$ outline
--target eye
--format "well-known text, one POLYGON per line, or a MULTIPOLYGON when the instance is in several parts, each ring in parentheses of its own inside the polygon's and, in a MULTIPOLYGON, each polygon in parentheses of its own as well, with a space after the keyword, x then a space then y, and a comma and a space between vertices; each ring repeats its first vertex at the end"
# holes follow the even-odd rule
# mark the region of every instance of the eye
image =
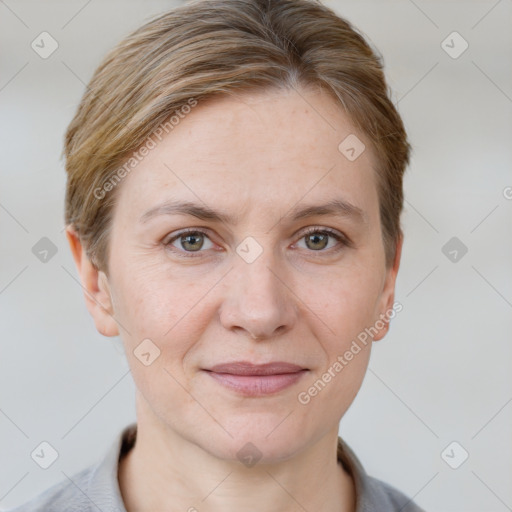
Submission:
POLYGON ((214 246, 211 241, 207 236, 207 233, 201 230, 195 229, 191 229, 180 232, 163 244, 166 246, 172 246, 178 250, 172 250, 180 256, 191 257, 195 256, 192 254, 185 254, 187 253, 202 252, 201 249, 210 249, 214 246), (205 240, 209 241, 210 247, 207 243, 205 248, 205 240), (177 245, 174 245, 176 241, 177 245))
POLYGON ((339 250, 346 246, 350 247, 351 245, 350 241, 342 234, 328 228, 311 227, 305 232, 299 240, 305 240, 306 248, 314 252, 332 252, 323 250, 326 249, 333 249, 332 244, 329 248, 329 239, 333 239, 339 243, 337 248, 335 244, 333 253, 339 250))
MULTIPOLYGON (((198 257, 203 250, 212 249, 213 245, 206 232, 200 229, 195 229, 191 228, 178 233, 163 244, 179 257, 198 257)), ((334 230, 328 228, 312 227, 302 234, 299 241, 305 240, 306 249, 312 252, 336 252, 346 247, 352 247, 351 241, 344 235, 334 230), (329 242, 333 239, 338 242, 338 247, 329 246, 329 242)))

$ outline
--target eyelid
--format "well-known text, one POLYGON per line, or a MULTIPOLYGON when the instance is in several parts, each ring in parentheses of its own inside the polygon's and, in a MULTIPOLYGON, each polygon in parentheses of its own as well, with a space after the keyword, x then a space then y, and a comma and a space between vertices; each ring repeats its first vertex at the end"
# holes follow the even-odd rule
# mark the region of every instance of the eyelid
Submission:
POLYGON ((301 233, 301 238, 308 234, 319 232, 328 234, 338 238, 342 241, 348 244, 351 243, 350 239, 343 233, 333 228, 318 226, 311 226, 303 229, 306 229, 301 233))

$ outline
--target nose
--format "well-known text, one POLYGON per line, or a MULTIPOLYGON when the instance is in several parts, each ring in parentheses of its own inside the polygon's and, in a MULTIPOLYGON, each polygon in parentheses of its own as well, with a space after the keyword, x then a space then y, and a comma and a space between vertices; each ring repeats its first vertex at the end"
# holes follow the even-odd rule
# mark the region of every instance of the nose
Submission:
POLYGON ((293 294, 291 279, 281 267, 276 265, 270 250, 266 249, 254 262, 248 263, 241 259, 237 260, 233 271, 229 273, 225 297, 220 309, 220 321, 227 330, 246 333, 253 339, 268 339, 288 332, 294 325, 298 316, 297 297, 293 294))

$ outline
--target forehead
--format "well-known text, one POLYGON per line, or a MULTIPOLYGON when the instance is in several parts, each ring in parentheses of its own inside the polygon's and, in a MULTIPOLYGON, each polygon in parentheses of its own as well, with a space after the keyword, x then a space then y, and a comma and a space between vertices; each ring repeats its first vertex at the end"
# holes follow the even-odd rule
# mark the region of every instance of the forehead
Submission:
POLYGON ((175 125, 123 181, 119 209, 129 205, 131 214, 141 214, 143 209, 167 199, 184 199, 224 208, 274 208, 279 204, 290 206, 305 197, 309 203, 341 196, 362 209, 376 212, 378 201, 373 167, 374 161, 370 145, 363 135, 356 131, 349 118, 326 92, 316 90, 271 91, 218 97, 199 103, 175 125), (354 136, 359 142, 358 152, 365 145, 364 151, 355 159, 350 160, 343 152, 345 141, 352 141, 354 136))

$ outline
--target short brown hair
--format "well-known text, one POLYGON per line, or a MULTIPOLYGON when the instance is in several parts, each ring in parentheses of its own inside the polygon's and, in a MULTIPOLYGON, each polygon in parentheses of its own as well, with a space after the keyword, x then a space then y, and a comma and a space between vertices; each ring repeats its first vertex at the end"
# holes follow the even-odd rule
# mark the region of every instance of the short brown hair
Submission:
POLYGON ((275 88, 320 87, 330 93, 358 129, 368 137, 375 155, 383 242, 388 266, 393 262, 397 243, 402 234, 400 216, 403 205, 403 176, 411 150, 401 117, 388 96, 382 60, 350 23, 316 0, 193 0, 148 22, 129 35, 110 51, 96 70, 65 135, 66 172, 68 177, 65 204, 65 222, 76 230, 93 264, 108 274, 109 234, 118 186, 99 200, 95 193, 166 119, 189 103, 222 94, 275 88))

